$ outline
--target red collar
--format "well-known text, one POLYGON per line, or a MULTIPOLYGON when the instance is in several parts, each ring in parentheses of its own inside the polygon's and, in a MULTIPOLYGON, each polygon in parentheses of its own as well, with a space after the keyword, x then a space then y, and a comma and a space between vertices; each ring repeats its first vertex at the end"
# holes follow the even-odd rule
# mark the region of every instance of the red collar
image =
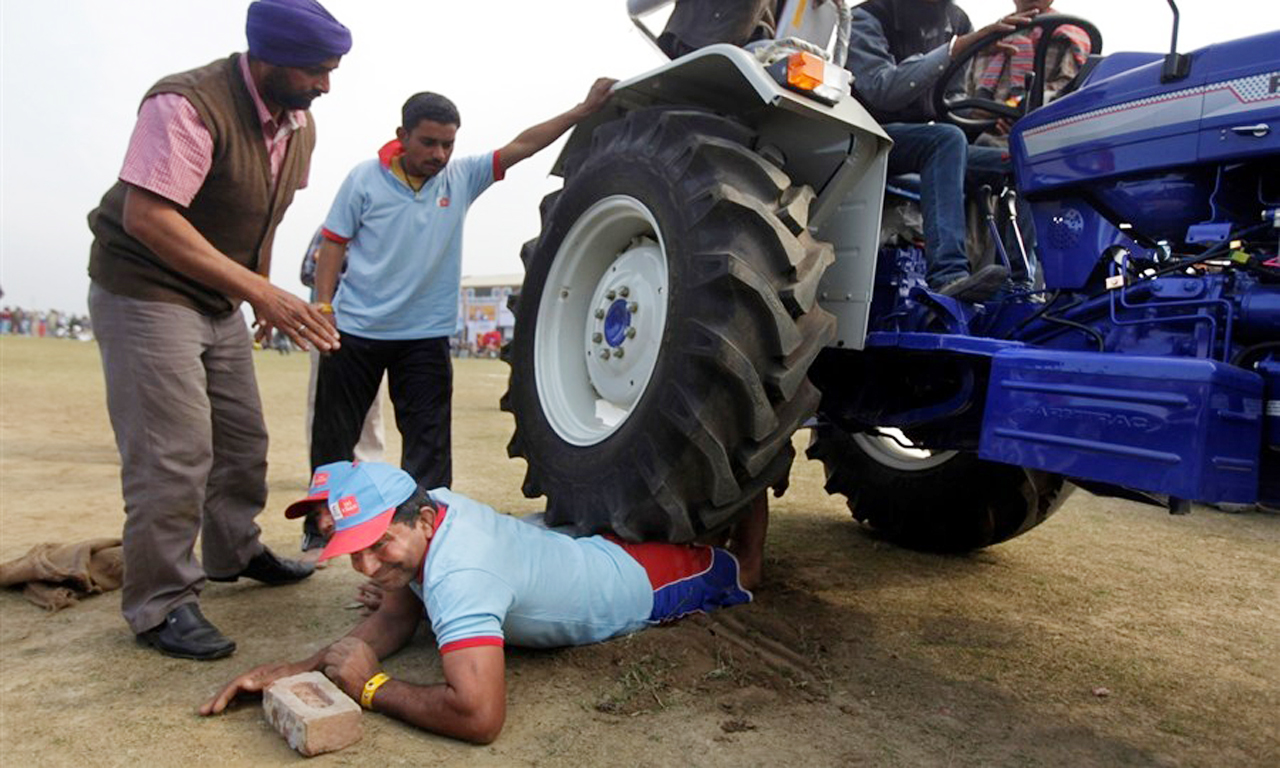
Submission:
POLYGON ((387 143, 379 150, 378 155, 381 165, 385 168, 390 169, 392 159, 404 153, 403 145, 399 139, 393 139, 387 143))

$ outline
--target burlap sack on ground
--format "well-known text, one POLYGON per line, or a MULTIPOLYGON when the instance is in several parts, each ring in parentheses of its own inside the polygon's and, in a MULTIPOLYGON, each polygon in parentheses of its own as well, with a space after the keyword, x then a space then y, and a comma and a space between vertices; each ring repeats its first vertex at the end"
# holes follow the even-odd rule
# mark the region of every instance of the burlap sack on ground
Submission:
POLYGON ((52 612, 75 604, 81 597, 117 589, 121 586, 123 571, 123 554, 120 538, 99 538, 71 544, 45 543, 36 545, 26 555, 0 565, 0 587, 22 587, 24 597, 35 604, 52 612))

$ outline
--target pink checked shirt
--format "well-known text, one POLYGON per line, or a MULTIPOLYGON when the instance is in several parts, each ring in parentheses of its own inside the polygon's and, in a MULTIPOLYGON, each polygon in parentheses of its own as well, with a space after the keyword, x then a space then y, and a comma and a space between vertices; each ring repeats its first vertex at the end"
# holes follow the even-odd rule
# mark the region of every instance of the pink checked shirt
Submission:
MULTIPOLYGON (((194 107, 185 97, 172 93, 161 93, 146 99, 141 106, 119 178, 126 183, 146 189, 183 207, 188 207, 201 187, 212 165, 212 137, 194 107)), ((273 186, 277 180, 292 132, 306 125, 307 117, 304 110, 286 111, 279 122, 273 119, 255 86, 248 68, 248 56, 239 57, 240 68, 263 128, 263 136, 270 160, 273 186)), ((307 186, 305 177, 299 188, 307 186)))

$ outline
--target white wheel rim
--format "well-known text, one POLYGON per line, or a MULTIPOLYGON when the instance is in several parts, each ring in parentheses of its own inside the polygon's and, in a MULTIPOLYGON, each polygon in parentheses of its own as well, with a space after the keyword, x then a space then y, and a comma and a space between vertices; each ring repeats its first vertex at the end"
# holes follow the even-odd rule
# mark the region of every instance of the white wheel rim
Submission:
POLYGON ((623 425, 647 389, 658 359, 667 314, 668 272, 665 248, 655 217, 641 202, 629 196, 615 195, 598 201, 580 216, 563 240, 545 282, 538 310, 533 355, 538 398, 551 427, 563 440, 577 447, 599 444, 623 425))
POLYGON ((894 469, 905 471, 921 471, 941 465, 956 455, 956 451, 934 451, 916 447, 899 429, 883 427, 878 429, 879 434, 863 432, 853 435, 853 440, 865 453, 879 463, 894 469))

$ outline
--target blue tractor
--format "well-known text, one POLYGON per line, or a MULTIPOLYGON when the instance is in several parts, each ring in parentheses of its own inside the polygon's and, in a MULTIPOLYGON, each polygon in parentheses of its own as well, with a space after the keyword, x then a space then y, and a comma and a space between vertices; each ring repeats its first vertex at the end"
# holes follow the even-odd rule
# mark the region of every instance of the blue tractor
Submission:
MULTIPOLYGON (((910 197, 910 180, 886 178, 887 136, 853 97, 842 63, 848 12, 840 2, 787 0, 775 38, 744 46, 709 44, 617 86, 615 105, 575 131, 556 165, 565 185, 542 202, 543 231, 523 249, 526 271, 509 358, 513 370, 503 405, 517 422, 508 452, 529 462, 524 493, 547 496, 547 522, 642 539, 687 541, 726 525, 756 494, 786 489, 796 429, 812 427, 808 456, 823 462, 828 491, 845 495, 855 518, 902 545, 938 551, 966 550, 1005 541, 1045 521, 1074 486, 1187 511, 1191 502, 1280 505, 1280 32, 1273 31, 1184 54, 1171 53, 1101 55, 1101 37, 1086 21, 1054 14, 1037 18, 1040 27, 1075 24, 1091 34, 1094 53, 1075 81, 1050 104, 1034 85, 1018 107, 957 94, 948 85, 968 64, 956 60, 935 97, 941 111, 966 127, 1009 116, 1015 182, 1004 195, 1009 220, 988 214, 994 253, 1013 275, 1003 292, 977 305, 929 291, 920 246, 883 235, 885 187, 910 197)), ((647 31, 642 16, 661 0, 630 0, 634 20, 647 31)))

